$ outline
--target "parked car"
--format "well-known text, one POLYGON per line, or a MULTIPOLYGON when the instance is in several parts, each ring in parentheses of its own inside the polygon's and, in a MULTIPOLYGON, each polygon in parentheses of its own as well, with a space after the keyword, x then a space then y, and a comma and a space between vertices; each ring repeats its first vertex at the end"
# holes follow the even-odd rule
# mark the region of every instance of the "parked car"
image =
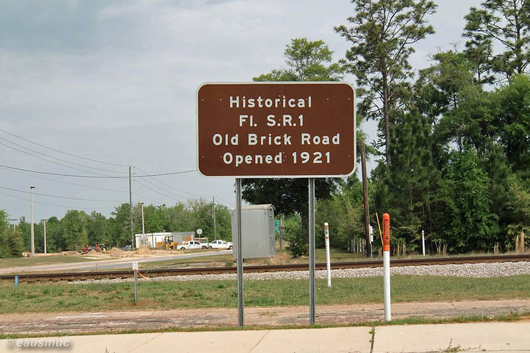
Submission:
POLYGON ((210 248, 215 249, 225 249, 232 250, 233 248, 233 243, 222 240, 215 240, 210 243, 210 248))
POLYGON ((177 244, 177 249, 181 250, 188 249, 197 249, 206 248, 205 244, 201 244, 200 242, 195 240, 190 240, 192 241, 185 241, 178 245, 177 244))

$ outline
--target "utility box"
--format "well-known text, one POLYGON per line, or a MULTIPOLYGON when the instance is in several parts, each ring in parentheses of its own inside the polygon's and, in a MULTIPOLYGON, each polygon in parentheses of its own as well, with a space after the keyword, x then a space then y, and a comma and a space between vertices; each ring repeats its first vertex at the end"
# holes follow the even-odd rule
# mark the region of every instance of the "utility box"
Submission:
MULTIPOLYGON (((276 253, 275 224, 274 219, 274 208, 272 204, 266 204, 262 205, 254 205, 242 207, 242 248, 243 258, 257 258, 274 257, 276 253)), ((237 237, 237 211, 234 207, 231 212, 232 237, 234 258, 237 259, 238 246, 237 237)))

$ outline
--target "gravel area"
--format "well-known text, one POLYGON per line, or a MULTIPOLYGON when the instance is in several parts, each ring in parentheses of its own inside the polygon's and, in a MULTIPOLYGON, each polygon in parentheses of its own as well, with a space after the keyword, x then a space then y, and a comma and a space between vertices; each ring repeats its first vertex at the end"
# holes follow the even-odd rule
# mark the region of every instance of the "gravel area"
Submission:
MULTIPOLYGON (((426 276, 445 276, 475 278, 480 278, 497 277, 530 274, 530 262, 506 262, 502 263, 483 263, 421 266, 391 267, 391 275, 426 276)), ((251 280, 269 280, 273 279, 298 280, 303 280, 309 278, 309 271, 296 271, 294 272, 247 273, 244 273, 244 279, 251 280)), ((342 269, 332 270, 331 278, 383 277, 383 268, 364 268, 362 269, 342 269)), ((150 278, 151 281, 183 281, 206 280, 237 280, 237 274, 228 274, 216 275, 213 274, 209 275, 171 276, 150 278)), ((69 282, 74 284, 85 283, 105 283, 130 282, 134 280, 130 279, 94 280, 79 281, 69 282)), ((320 271, 315 271, 315 277, 321 279, 327 278, 327 274, 325 270, 320 271)), ((138 281, 147 281, 140 277, 138 281)))

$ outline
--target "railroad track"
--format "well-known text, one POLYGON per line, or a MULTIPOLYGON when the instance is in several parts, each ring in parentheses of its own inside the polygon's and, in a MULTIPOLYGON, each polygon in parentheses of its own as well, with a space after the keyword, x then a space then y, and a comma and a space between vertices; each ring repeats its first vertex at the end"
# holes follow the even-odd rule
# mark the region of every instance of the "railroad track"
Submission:
MULTIPOLYGON (((524 254, 522 255, 478 256, 454 257, 445 257, 422 259, 423 258, 411 259, 395 259, 391 260, 391 266, 397 267, 412 266, 446 265, 453 264, 488 263, 530 261, 530 254, 524 254)), ((92 279, 121 279, 130 278, 134 275, 132 270, 119 270, 117 271, 94 271, 78 272, 56 273, 31 273, 18 275, 19 281, 31 282, 44 281, 76 281, 92 279)), ((204 267, 200 268, 145 269, 140 272, 148 277, 178 276, 193 275, 216 274, 228 274, 237 272, 236 267, 204 267)), ((286 265, 244 265, 244 273, 250 273, 277 272, 304 271, 308 270, 308 264, 290 264, 286 265)), ((370 260, 350 262, 339 262, 330 264, 332 269, 374 268, 383 266, 382 258, 377 260, 370 260)), ((16 275, 0 275, 0 280, 7 281, 13 281, 16 275)), ((326 263, 315 263, 315 270, 326 270, 326 263)))

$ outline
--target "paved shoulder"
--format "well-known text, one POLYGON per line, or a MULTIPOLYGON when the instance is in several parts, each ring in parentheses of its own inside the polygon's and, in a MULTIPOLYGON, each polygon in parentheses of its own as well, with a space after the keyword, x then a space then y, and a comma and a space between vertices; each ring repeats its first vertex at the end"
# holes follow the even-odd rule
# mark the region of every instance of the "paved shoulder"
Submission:
POLYGON ((530 322, 495 322, 493 323, 477 323, 430 325, 384 326, 375 328, 373 353, 392 352, 422 353, 429 352, 530 352, 530 322))

